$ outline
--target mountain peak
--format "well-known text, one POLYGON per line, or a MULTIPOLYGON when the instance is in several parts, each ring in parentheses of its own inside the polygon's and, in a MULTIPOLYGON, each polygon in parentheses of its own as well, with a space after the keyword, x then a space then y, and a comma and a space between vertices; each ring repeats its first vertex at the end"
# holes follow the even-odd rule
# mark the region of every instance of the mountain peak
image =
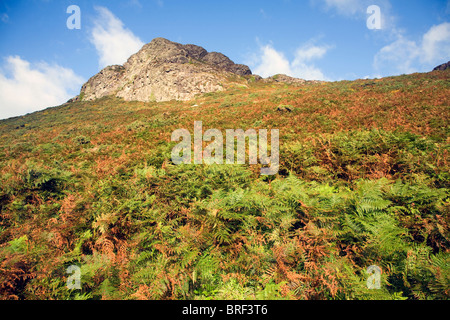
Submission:
POLYGON ((442 64, 434 68, 433 71, 441 71, 445 70, 450 69, 450 61, 447 62, 442 64))
POLYGON ((134 100, 147 101, 190 100, 197 94, 225 90, 224 86, 230 82, 230 76, 236 75, 241 77, 253 74, 248 66, 235 63, 222 53, 210 52, 199 46, 191 44, 184 45, 162 38, 155 38, 149 43, 145 45, 135 54, 131 56, 123 66, 116 65, 106 67, 88 81, 81 89, 80 98, 84 100, 92 100, 111 95, 115 95, 129 101, 134 100))

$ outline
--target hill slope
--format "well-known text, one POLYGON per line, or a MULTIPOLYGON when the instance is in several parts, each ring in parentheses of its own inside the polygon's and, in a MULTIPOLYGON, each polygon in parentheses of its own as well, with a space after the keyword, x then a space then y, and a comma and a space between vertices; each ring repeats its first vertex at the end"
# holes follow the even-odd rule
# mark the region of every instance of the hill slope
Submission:
POLYGON ((450 286, 449 231, 449 124, 450 70, 380 79, 307 84, 292 86, 282 83, 248 82, 245 88, 236 84, 223 91, 197 96, 190 101, 152 102, 127 102, 116 97, 106 97, 93 101, 79 101, 0 122, 0 296, 5 299, 72 299, 76 298, 113 299, 279 299, 448 299, 450 286), (203 121, 203 129, 280 129, 280 170, 278 176, 260 177, 258 165, 191 165, 175 166, 171 164, 171 132, 182 127, 193 132, 194 121, 203 121), (81 266, 81 290, 67 290, 67 270, 70 265, 81 266), (366 268, 371 265, 381 267, 381 289, 368 290, 366 268))

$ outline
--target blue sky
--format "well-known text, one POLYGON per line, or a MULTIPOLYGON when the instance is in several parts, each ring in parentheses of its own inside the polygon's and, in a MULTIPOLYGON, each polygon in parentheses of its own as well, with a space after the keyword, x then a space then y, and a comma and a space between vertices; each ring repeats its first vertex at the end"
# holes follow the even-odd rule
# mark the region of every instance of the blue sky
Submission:
POLYGON ((249 65, 253 72, 265 77, 280 73, 302 78, 334 81, 381 77, 406 73, 429 71, 437 65, 450 60, 450 0, 249 0, 125 0, 121 1, 31 0, 0 0, 0 119, 24 114, 60 104, 79 93, 81 85, 106 65, 123 63, 144 44, 157 37, 163 37, 176 42, 197 44, 210 51, 222 52, 236 62, 249 65), (70 4, 80 7, 81 29, 68 30, 66 22, 71 15, 66 12, 70 4), (366 23, 370 15, 366 9, 373 4, 380 8, 381 29, 369 29, 366 23))

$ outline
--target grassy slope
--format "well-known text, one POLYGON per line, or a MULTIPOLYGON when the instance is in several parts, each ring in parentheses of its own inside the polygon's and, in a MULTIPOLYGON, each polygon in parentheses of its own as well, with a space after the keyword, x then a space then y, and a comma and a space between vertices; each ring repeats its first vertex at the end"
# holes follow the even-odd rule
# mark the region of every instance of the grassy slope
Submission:
POLYGON ((220 93, 207 94, 189 102, 143 103, 107 98, 92 102, 78 102, 0 122, 0 297, 6 299, 82 299, 86 298, 123 299, 277 299, 448 299, 450 294, 449 221, 449 124, 450 70, 373 80, 346 81, 295 87, 279 84, 252 83, 249 89, 236 87, 220 93), (259 177, 259 166, 172 166, 170 160, 171 134, 175 129, 186 128, 193 134, 193 122, 202 120, 204 129, 280 129, 280 173, 273 177, 259 177), (67 290, 65 269, 72 264, 81 266, 82 290, 67 290), (366 267, 376 265, 382 268, 381 290, 367 290, 366 267), (278 106, 289 106, 292 112, 278 111, 278 106))

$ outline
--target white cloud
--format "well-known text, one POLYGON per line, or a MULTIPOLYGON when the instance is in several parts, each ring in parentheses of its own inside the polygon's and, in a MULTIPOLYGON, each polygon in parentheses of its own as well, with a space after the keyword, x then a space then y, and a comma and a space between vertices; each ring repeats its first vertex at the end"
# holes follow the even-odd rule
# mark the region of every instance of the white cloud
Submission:
POLYGON ((423 41, 422 45, 423 51, 423 60, 426 62, 431 62, 442 61, 450 58, 450 23, 446 22, 436 26, 431 27, 429 31, 423 36, 423 41))
POLYGON ((324 46, 320 46, 322 47, 311 45, 313 44, 307 44, 297 50, 295 59, 294 64, 296 61, 300 62, 304 62, 322 58, 326 53, 329 48, 330 47, 324 46))
POLYGON ((16 116, 44 109, 45 108, 62 104, 75 95, 84 81, 81 77, 77 75, 70 69, 65 68, 58 65, 51 65, 44 63, 32 64, 18 56, 8 56, 3 69, 0 69, 0 119, 16 116))
POLYGON ((450 60, 450 23, 446 22, 439 25, 431 27, 423 36, 420 42, 409 40, 400 34, 395 41, 384 47, 375 55, 374 62, 374 66, 378 73, 380 71, 385 75, 394 75, 410 73, 422 71, 428 71, 437 65, 450 60))
POLYGON ((379 73, 381 69, 385 75, 392 75, 417 72, 415 61, 420 57, 420 49, 416 43, 401 36, 396 41, 384 47, 376 54, 374 62, 375 68, 379 73))
POLYGON ((260 52, 254 60, 252 64, 254 65, 254 73, 266 77, 272 76, 276 74, 285 74, 289 76, 296 77, 308 80, 327 80, 322 71, 313 65, 311 61, 313 60, 322 58, 326 53, 330 47, 326 46, 316 46, 312 44, 307 44, 297 49, 294 59, 290 62, 283 53, 278 51, 271 46, 273 45, 265 45, 260 48, 260 52))
POLYGON ((125 28, 123 22, 111 13, 107 8, 101 7, 95 7, 99 15, 96 20, 92 31, 90 40, 96 47, 99 57, 100 69, 110 65, 121 64, 125 63, 130 56, 140 50, 144 44, 139 38, 132 33, 129 29, 125 28))
POLYGON ((271 45, 267 45, 261 48, 261 55, 259 59, 258 65, 254 69, 254 73, 263 76, 261 77, 266 77, 281 73, 282 74, 292 74, 291 70, 290 63, 285 57, 283 53, 276 51, 271 45))

